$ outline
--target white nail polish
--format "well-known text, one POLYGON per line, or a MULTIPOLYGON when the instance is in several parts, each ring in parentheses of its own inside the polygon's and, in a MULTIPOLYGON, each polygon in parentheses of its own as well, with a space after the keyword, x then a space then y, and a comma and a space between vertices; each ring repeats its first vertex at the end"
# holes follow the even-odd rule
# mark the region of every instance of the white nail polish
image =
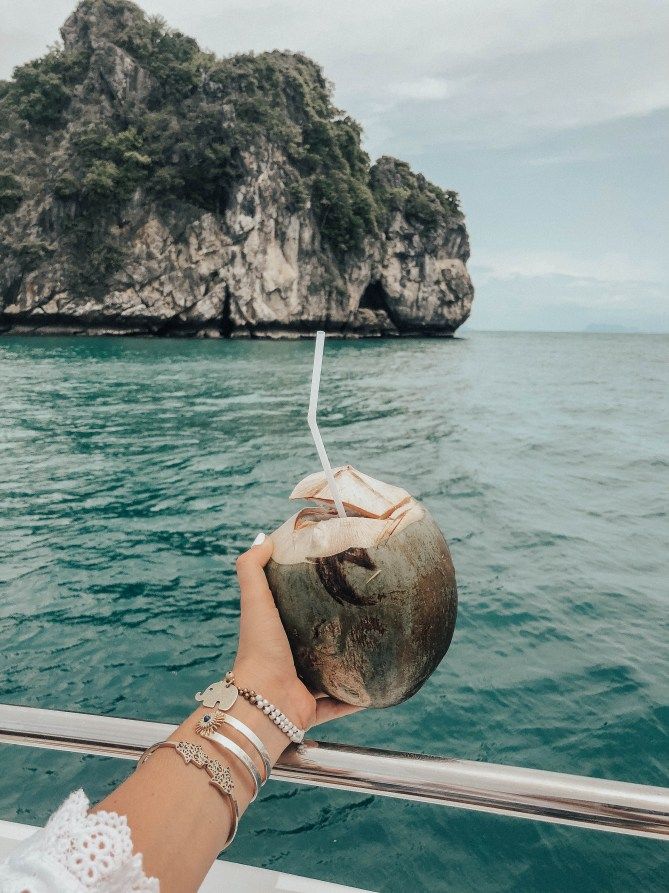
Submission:
POLYGON ((260 545, 265 541, 266 537, 265 533, 261 532, 256 536, 256 537, 253 542, 252 546, 256 546, 260 545))

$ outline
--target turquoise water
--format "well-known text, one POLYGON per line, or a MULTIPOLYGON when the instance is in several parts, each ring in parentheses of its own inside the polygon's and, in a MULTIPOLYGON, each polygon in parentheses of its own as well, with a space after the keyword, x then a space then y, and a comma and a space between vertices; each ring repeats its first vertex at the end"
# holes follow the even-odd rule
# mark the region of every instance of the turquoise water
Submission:
MULTIPOLYGON (((669 739, 667 625, 667 367, 669 340, 665 336, 473 334, 453 341, 328 342, 322 391, 321 426, 334 463, 351 462, 370 474, 401 484, 426 501, 451 543, 462 598, 455 638, 446 660, 417 696, 395 709, 364 713, 317 731, 333 740, 665 785, 669 739)), ((0 339, 0 701, 177 722, 190 708, 192 693, 231 663, 238 608, 233 560, 259 530, 275 527, 292 511, 286 498, 294 482, 317 467, 305 420, 313 344, 126 339, 8 338, 0 339)), ((658 891, 667 887, 662 843, 455 810, 269 782, 261 803, 246 815, 229 859, 386 891, 658 891)), ((128 773, 125 762, 1 747, 0 818, 41 823, 73 787, 81 786, 98 799, 128 773)))

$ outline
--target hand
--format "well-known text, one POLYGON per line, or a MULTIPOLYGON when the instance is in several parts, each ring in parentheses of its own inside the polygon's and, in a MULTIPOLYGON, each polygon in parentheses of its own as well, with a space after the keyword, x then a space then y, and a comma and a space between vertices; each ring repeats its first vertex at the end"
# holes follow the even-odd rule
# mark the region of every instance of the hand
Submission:
POLYGON ((264 572, 264 567, 272 556, 273 544, 270 536, 238 557, 236 565, 241 594, 241 611, 238 653, 234 665, 235 679, 242 686, 251 688, 276 705, 297 725, 303 729, 356 712, 362 708, 348 705, 320 693, 311 693, 298 677, 289 644, 264 572))

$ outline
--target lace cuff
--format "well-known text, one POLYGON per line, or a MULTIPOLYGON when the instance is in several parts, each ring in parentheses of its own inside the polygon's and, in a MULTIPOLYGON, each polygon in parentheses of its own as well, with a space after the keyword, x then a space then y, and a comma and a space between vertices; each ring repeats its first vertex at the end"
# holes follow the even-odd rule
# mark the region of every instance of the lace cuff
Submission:
POLYGON ((143 871, 141 854, 133 855, 131 833, 125 817, 111 812, 88 813, 90 804, 83 791, 74 791, 51 817, 45 826, 17 847, 0 867, 0 893, 89 893, 92 889, 98 893, 159 893, 159 881, 154 878, 147 878, 143 871))

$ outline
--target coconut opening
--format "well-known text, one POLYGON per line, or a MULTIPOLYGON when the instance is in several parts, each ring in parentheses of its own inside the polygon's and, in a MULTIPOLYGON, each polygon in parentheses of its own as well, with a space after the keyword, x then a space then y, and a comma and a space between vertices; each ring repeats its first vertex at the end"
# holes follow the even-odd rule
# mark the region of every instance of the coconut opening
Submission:
MULTIPOLYGON (((349 464, 332 470, 343 503, 348 516, 384 519, 391 517, 397 509, 411 500, 410 494, 403 489, 373 478, 358 471, 349 464)), ((311 501, 326 507, 333 506, 334 502, 328 483, 323 472, 317 472, 305 478, 295 486, 290 498, 311 501)))
MULTIPOLYGON (((307 507, 300 510, 296 516, 295 525, 294 526, 296 530, 308 524, 322 522, 339 518, 337 511, 325 504, 314 507, 307 507)), ((347 509, 347 519, 367 517, 352 509, 347 509)))
POLYGON ((273 560, 280 564, 292 564, 345 551, 351 548, 371 548, 379 545, 401 529, 424 516, 424 510, 406 490, 372 478, 347 465, 332 470, 347 514, 344 519, 338 515, 323 471, 308 476, 296 485, 290 498, 310 501, 316 504, 302 509, 286 521, 272 536, 274 543, 273 560))

